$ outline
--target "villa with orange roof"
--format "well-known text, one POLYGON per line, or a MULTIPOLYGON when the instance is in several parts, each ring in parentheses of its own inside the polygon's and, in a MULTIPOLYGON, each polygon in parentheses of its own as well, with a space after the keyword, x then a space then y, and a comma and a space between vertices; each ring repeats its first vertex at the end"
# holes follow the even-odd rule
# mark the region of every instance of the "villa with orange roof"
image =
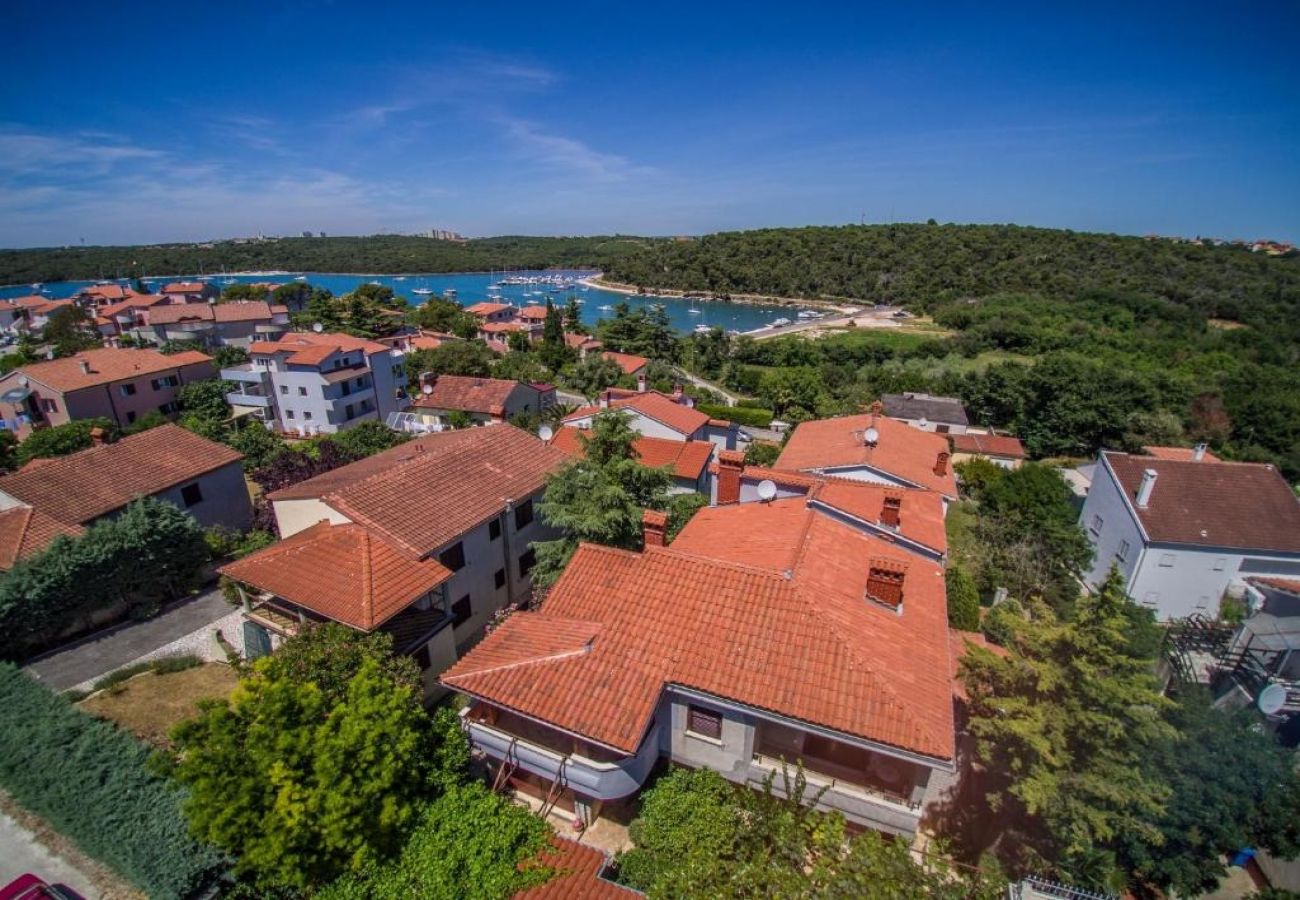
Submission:
POLYGON ((669 547, 665 545, 666 515, 645 513, 645 550, 641 554, 583 543, 538 610, 514 613, 442 675, 442 683, 470 700, 461 714, 473 746, 488 758, 495 784, 529 793, 591 824, 606 807, 637 794, 662 757, 689 767, 712 769, 736 784, 760 788, 766 778, 799 760, 811 786, 803 801, 840 812, 853 824, 907 837, 914 835, 927 808, 955 778, 953 659, 942 566, 843 523, 800 498, 701 509, 669 547))
MULTIPOLYGON (((153 303, 142 307, 128 300, 125 311, 131 317, 120 324, 120 332, 142 340, 161 343, 168 341, 190 341, 206 347, 231 345, 246 348, 254 341, 273 340, 286 331, 289 325, 287 308, 259 300, 241 300, 214 304, 203 302, 171 303, 153 303)), ((126 318, 120 314, 109 315, 108 309, 117 309, 119 305, 102 310, 101 315, 117 320, 126 318)))
POLYGON ((612 389, 602 393, 597 405, 580 408, 564 418, 563 424, 578 429, 590 428, 595 417, 605 409, 617 409, 628 416, 630 427, 644 436, 677 441, 710 441, 722 449, 736 449, 737 429, 734 423, 713 418, 695 408, 692 398, 679 392, 669 395, 646 389, 644 377, 641 377, 638 391, 612 389))
POLYGON ((644 375, 650 359, 637 355, 610 351, 602 351, 602 357, 616 363, 624 375, 633 376, 644 375))
POLYGON ((474 425, 505 422, 518 415, 538 415, 556 404, 555 388, 548 384, 531 384, 513 380, 468 376, 426 374, 422 376, 419 390, 407 410, 411 417, 406 426, 408 430, 427 431, 440 431, 449 426, 449 417, 456 413, 466 415, 474 425))
POLYGON ((186 281, 168 283, 161 289, 160 293, 168 298, 171 303, 205 302, 210 299, 214 299, 220 295, 218 290, 210 281, 186 281))
POLYGON ((97 348, 80 351, 72 356, 26 364, 0 377, 0 415, 6 429, 25 437, 35 428, 59 425, 81 419, 104 417, 124 427, 153 410, 169 416, 178 412, 177 397, 183 385, 215 377, 215 369, 209 356, 193 350, 167 355, 148 349, 97 348))
MULTIPOLYGON (((666 439, 641 435, 634 440, 633 449, 637 459, 643 465, 653 468, 670 467, 673 483, 669 493, 699 492, 707 496, 710 492, 710 464, 718 449, 711 441, 666 439)), ((571 426, 564 426, 556 430, 550 441, 552 445, 577 458, 585 455, 582 430, 571 426)))
POLYGON ((254 340, 249 347, 250 363, 221 370, 221 378, 240 383, 239 389, 226 394, 237 415, 251 415, 280 431, 304 435, 339 432, 367 420, 385 421, 405 404, 405 373, 402 352, 377 342, 340 333, 293 332, 275 341, 254 340))

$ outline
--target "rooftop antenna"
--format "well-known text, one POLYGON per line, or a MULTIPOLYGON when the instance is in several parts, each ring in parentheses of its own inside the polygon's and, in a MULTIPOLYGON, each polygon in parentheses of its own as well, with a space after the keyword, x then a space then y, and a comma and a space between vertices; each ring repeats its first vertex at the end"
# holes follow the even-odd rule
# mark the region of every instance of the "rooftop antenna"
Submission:
POLYGON ((759 498, 762 502, 769 502, 775 498, 777 494, 777 486, 771 479, 764 479, 757 487, 757 491, 759 498))

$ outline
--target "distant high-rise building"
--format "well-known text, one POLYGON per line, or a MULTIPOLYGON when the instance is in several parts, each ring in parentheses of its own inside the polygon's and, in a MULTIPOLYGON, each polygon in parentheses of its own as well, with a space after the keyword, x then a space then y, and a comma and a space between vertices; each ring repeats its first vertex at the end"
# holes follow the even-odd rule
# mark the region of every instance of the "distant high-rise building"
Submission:
POLYGON ((431 239, 438 240, 462 242, 467 239, 455 231, 440 229, 430 229, 423 235, 431 239))
POLYGON ((305 230, 301 232, 302 237, 309 238, 313 237, 313 233, 309 230, 305 230))

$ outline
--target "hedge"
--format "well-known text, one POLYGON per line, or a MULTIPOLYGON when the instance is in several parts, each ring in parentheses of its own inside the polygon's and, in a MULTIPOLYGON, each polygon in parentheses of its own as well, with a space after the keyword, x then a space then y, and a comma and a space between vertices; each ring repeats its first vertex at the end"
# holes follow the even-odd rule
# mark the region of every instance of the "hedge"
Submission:
POLYGON ((769 427, 774 417, 774 413, 769 410, 737 406, 724 406, 701 404, 696 408, 713 418, 728 420, 741 425, 764 428, 769 427))
POLYGON ((0 786, 22 806, 42 818, 93 857, 145 892, 153 900, 179 900, 193 896, 211 885, 228 866, 219 852, 192 839, 182 812, 184 789, 145 768, 151 749, 123 731, 82 711, 27 677, 12 664, 0 663, 0 786))

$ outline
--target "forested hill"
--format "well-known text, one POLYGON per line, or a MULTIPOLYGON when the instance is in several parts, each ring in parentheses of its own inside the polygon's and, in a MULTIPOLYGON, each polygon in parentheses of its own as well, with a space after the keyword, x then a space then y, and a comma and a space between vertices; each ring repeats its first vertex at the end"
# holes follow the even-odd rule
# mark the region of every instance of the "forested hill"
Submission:
POLYGON ((604 264, 609 279, 646 287, 813 298, 822 297, 901 303, 927 309, 948 300, 1010 292, 1065 298, 1100 289, 1167 299, 1191 306, 1208 317, 1245 320, 1259 313, 1300 307, 1300 257, 1271 258, 1242 247, 1201 245, 1164 240, 1013 226, 901 224, 764 230, 712 234, 693 241, 657 241, 604 264))

